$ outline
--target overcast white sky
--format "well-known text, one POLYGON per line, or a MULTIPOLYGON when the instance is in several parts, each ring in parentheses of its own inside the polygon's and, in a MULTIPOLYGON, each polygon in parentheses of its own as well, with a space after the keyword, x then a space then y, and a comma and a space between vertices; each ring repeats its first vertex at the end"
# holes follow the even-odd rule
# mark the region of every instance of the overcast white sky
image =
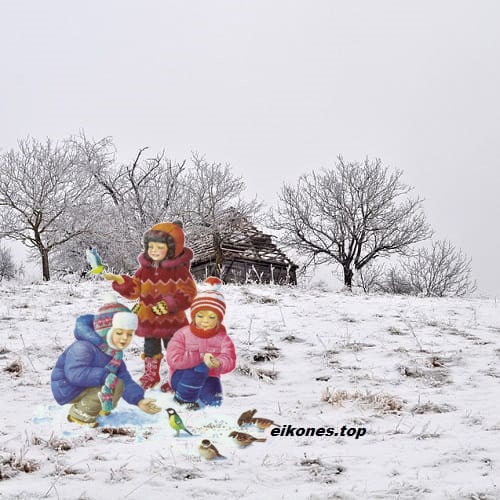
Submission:
POLYGON ((432 1, 404 2, 396 0, 334 1, 255 0, 141 1, 57 1, 21 0, 0 3, 0 48, 2 68, 0 82, 0 149, 15 147, 17 139, 25 136, 62 138, 83 129, 94 138, 113 136, 120 160, 129 161, 140 147, 150 146, 152 152, 165 148, 169 157, 183 160, 195 149, 211 160, 231 163, 236 173, 245 177, 249 192, 272 204, 283 180, 294 181, 301 173, 332 165, 338 153, 348 160, 380 157, 384 163, 404 170, 404 178, 425 200, 426 213, 438 238, 448 238, 470 255, 480 291, 493 295, 500 293, 497 254, 500 246, 499 157, 500 127, 500 4, 496 1, 432 1))

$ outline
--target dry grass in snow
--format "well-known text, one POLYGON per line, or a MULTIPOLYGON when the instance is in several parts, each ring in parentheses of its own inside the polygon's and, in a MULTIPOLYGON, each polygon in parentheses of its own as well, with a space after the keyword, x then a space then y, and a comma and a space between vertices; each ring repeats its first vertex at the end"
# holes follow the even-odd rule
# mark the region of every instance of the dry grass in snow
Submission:
MULTIPOLYGON (((13 289, 10 283, 2 283, 0 290, 0 464, 0 499, 156 499, 175 494, 175 498, 260 499, 403 499, 426 498, 493 500, 500 497, 500 416, 498 410, 500 395, 500 311, 494 299, 433 299, 336 293, 323 288, 260 286, 226 286, 227 314, 224 322, 238 349, 238 369, 223 378, 224 406, 188 413, 157 389, 147 392, 163 408, 175 406, 194 435, 175 438, 164 411, 151 417, 124 402, 94 430, 67 423, 67 407, 57 406, 50 393, 50 374, 58 356, 72 341, 76 316, 95 312, 110 285, 98 282, 25 284, 13 289), (255 407, 257 416, 271 419, 286 428, 366 428, 366 433, 358 439, 344 435, 271 435, 271 429, 261 431, 252 425, 239 429, 236 422, 241 413, 255 407), (198 456, 197 447, 202 438, 209 438, 228 459, 209 463, 198 456), (243 449, 236 447, 227 434, 238 429, 268 440, 243 449)), ((137 380, 141 373, 142 340, 136 338, 124 358, 133 377, 137 380)))

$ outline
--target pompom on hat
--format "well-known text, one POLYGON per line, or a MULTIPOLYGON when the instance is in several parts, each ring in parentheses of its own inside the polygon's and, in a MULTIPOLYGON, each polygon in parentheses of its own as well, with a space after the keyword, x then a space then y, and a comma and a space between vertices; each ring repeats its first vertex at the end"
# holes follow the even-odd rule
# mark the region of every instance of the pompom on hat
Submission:
POLYGON ((197 312, 201 310, 209 310, 217 314, 220 322, 222 322, 225 314, 226 308, 224 297, 220 290, 221 290, 222 281, 216 277, 210 277, 205 280, 203 288, 194 299, 191 305, 190 315, 193 320, 197 312))
POLYGON ((111 294, 106 294, 103 301, 104 303, 99 309, 97 313, 94 317, 93 325, 96 332, 107 344, 111 346, 111 334, 112 328, 118 328, 134 330, 137 329, 138 323, 138 317, 133 313, 124 305, 116 301, 115 297, 111 294))

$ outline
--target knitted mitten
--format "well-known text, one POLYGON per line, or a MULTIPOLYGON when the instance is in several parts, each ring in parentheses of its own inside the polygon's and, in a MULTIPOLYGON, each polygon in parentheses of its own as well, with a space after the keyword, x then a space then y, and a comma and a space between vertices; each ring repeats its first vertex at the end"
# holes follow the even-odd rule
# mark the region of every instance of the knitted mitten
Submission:
POLYGON ((162 316, 163 315, 168 314, 168 307, 165 301, 159 301, 159 302, 151 307, 152 312, 156 315, 158 316, 162 316))

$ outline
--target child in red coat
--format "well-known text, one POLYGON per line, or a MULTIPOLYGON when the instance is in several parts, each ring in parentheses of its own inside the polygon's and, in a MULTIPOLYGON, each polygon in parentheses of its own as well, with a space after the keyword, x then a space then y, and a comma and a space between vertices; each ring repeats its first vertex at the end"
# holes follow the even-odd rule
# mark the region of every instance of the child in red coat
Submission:
MULTIPOLYGON (((163 222, 154 226, 144 234, 144 252, 137 256, 140 266, 133 276, 104 273, 105 278, 113 281, 113 289, 129 300, 140 299, 135 309, 139 320, 139 325, 135 335, 144 338, 144 350, 142 357, 145 363, 145 371, 139 380, 142 387, 148 389, 155 387, 161 381, 159 372, 162 356, 162 344, 166 348, 174 333, 188 323, 185 310, 189 308, 197 292, 196 285, 190 271, 190 264, 193 257, 192 250, 184 246, 184 233, 180 222, 163 222)), ((161 388, 166 393, 170 388, 167 381, 161 388)))
POLYGON ((210 277, 205 282, 207 289, 198 294, 191 305, 191 313, 192 323, 176 332, 167 348, 167 362, 169 366, 171 387, 175 390, 174 400, 181 404, 186 404, 187 409, 199 409, 198 399, 206 405, 217 406, 222 403, 222 388, 220 380, 220 376, 233 370, 236 362, 236 354, 234 345, 222 323, 225 312, 225 301, 220 289, 221 282, 218 278, 210 277))

